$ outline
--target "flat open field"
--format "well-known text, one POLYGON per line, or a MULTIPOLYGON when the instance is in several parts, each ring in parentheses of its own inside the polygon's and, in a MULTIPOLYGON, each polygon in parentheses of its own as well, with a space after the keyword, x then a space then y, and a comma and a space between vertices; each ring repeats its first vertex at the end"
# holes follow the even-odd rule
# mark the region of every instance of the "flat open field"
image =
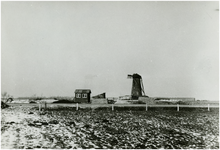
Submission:
POLYGON ((72 108, 48 109, 40 113, 36 107, 11 107, 1 110, 1 148, 8 149, 12 148, 15 149, 22 148, 30 149, 34 148, 63 149, 77 148, 90 149, 88 148, 115 149, 157 149, 161 148, 168 149, 191 149, 219 149, 219 113, 218 108, 212 108, 208 112, 206 107, 205 109, 197 108, 178 111, 174 110, 159 109, 152 109, 147 111, 129 110, 124 110, 116 109, 112 112, 111 109, 81 109, 77 110, 72 108))

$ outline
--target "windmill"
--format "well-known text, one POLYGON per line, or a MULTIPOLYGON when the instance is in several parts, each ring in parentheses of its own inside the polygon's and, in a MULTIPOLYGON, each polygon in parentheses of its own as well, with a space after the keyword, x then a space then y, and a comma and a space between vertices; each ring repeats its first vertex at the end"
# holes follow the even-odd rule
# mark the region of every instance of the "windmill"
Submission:
POLYGON ((127 78, 133 79, 131 93, 131 99, 137 99, 141 96, 145 96, 144 88, 142 80, 142 77, 138 74, 134 74, 132 75, 128 75, 127 78))

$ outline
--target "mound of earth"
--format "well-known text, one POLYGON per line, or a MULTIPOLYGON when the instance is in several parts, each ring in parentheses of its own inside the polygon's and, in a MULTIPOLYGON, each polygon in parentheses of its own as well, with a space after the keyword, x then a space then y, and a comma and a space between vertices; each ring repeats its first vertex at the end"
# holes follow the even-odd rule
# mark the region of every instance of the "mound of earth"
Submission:
POLYGON ((16 99, 18 100, 14 100, 10 103, 29 103, 29 99, 16 99))
POLYGON ((54 103, 75 103, 73 101, 69 100, 59 100, 57 101, 52 102, 54 103))
POLYGON ((51 99, 42 99, 41 102, 43 103, 44 102, 48 103, 52 103, 56 101, 60 101, 59 100, 51 99))
POLYGON ((103 98, 99 98, 95 99, 97 98, 92 98, 91 101, 92 104, 107 104, 107 99, 103 98))
POLYGON ((122 100, 118 99, 115 104, 131 104, 130 100, 122 100))
POLYGON ((144 103, 150 105, 154 105, 155 103, 155 102, 154 98, 146 97, 142 96, 144 97, 139 97, 139 99, 138 99, 141 104, 142 101, 142 105, 144 103))

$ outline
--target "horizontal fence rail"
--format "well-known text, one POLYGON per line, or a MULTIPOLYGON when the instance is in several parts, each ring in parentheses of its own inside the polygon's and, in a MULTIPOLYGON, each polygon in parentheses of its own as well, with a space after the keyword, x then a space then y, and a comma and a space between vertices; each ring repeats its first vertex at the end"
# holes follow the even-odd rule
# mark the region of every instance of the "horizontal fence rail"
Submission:
POLYGON ((58 107, 73 107, 77 112, 79 109, 80 108, 93 108, 91 109, 110 107, 113 112, 115 108, 119 108, 121 107, 122 109, 128 107, 134 107, 132 108, 139 107, 146 108, 146 112, 147 111, 151 108, 176 108, 176 111, 180 112, 181 108, 206 108, 209 112, 210 110, 210 108, 219 108, 219 105, 212 105, 208 104, 198 105, 178 105, 180 104, 174 105, 157 105, 139 104, 85 104, 73 103, 75 104, 67 103, 47 103, 43 102, 45 103, 8 103, 9 106, 22 107, 34 107, 34 106, 39 108, 39 112, 41 112, 42 109, 49 109, 58 107))
MULTIPOLYGON (((73 107, 77 107, 78 104, 78 107, 113 107, 111 106, 118 107, 169 107, 190 108, 198 108, 196 107, 203 108, 208 108, 206 107, 213 108, 219 108, 219 105, 211 105, 207 104, 199 105, 168 105, 156 105, 140 104, 81 104, 76 103, 72 104, 68 103, 40 103, 41 106, 42 104, 42 108, 45 104, 47 107, 54 106, 64 106, 73 107)), ((39 106, 39 103, 7 103, 7 105, 12 106, 22 106, 26 107, 39 106)))

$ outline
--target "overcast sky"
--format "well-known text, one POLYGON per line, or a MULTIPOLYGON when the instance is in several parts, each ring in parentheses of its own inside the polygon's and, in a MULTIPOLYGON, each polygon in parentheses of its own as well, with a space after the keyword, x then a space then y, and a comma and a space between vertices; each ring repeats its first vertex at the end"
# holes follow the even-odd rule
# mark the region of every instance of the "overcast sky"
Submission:
POLYGON ((74 96, 75 89, 87 88, 92 90, 92 96, 105 92, 107 97, 126 95, 131 93, 132 80, 127 78, 127 74, 139 73, 142 76, 146 95, 153 97, 165 96, 172 97, 193 97, 200 99, 219 100, 219 94, 219 2, 193 2, 189 1, 181 2, 151 2, 147 1, 137 2, 41 2, 29 2, 1 2, 1 92, 5 91, 15 97, 36 95, 39 96, 74 96))

